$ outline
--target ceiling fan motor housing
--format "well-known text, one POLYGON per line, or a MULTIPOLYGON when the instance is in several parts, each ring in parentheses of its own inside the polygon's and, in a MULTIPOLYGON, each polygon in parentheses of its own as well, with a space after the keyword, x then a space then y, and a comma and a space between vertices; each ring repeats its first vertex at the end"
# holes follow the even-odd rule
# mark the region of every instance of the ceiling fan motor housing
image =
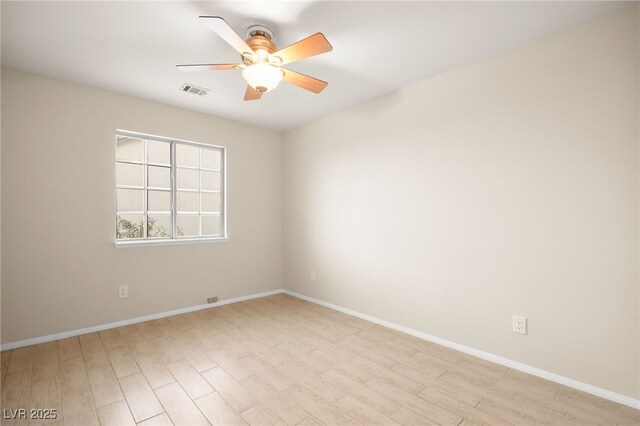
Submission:
MULTIPOLYGON (((247 29, 247 34, 248 38, 246 40, 247 45, 255 52, 263 49, 269 56, 280 49, 272 41, 273 32, 267 27, 260 25, 253 25, 247 29)), ((251 65, 251 60, 243 56, 242 61, 247 65, 251 65)))

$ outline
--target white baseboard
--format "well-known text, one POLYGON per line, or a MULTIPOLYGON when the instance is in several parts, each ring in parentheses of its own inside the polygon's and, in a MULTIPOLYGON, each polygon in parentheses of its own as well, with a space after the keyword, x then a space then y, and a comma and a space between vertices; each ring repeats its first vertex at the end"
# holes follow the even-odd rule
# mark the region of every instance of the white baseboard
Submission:
POLYGON ((356 317, 435 343, 489 361, 536 376, 612 401, 640 410, 640 400, 620 394, 595 386, 524 364, 496 355, 473 348, 419 331, 346 308, 285 289, 283 293, 307 301, 356 317))
POLYGON ((215 303, 210 303, 157 313, 142 316, 124 320, 73 330, 11 342, 0 345, 0 350, 4 351, 17 348, 66 338, 128 325, 165 317, 181 314, 209 308, 265 297, 277 294, 283 293, 282 289, 275 290, 248 295, 220 301, 215 303))

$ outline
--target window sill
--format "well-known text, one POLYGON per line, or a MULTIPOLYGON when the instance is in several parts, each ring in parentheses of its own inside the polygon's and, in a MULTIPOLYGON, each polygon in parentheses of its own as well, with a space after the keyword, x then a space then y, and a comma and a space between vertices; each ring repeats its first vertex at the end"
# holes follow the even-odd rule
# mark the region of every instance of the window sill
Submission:
POLYGON ((124 248, 148 246, 155 246, 178 245, 190 244, 207 243, 226 242, 230 239, 227 237, 211 237, 209 238, 184 238, 176 239, 154 240, 140 240, 118 241, 113 244, 117 248, 124 248))

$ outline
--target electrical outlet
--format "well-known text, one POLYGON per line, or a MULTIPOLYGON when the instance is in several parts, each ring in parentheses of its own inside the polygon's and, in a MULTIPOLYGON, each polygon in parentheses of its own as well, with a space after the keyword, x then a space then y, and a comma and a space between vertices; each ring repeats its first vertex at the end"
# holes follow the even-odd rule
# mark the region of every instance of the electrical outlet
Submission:
POLYGON ((126 286, 119 286, 119 298, 127 298, 128 296, 128 286, 124 285, 126 286))
POLYGON ((212 297, 207 298, 207 303, 214 303, 218 302, 218 297, 216 296, 212 297))
POLYGON ((312 282, 316 282, 317 280, 316 271, 311 271, 310 275, 310 279, 312 282))
POLYGON ((527 334, 527 318, 523 316, 513 315, 513 321, 512 326, 513 332, 521 334, 527 334))

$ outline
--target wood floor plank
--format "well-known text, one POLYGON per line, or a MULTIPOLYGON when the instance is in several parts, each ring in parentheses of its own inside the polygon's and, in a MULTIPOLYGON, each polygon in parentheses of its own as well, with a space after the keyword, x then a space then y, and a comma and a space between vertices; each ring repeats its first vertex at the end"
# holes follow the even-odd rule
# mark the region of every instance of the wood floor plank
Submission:
POLYGON ((35 354, 32 376, 32 381, 35 382, 52 378, 57 378, 59 375, 59 356, 57 350, 48 350, 46 351, 40 351, 35 354))
POLYGON ((322 423, 317 419, 312 416, 311 416, 299 423, 298 424, 297 426, 323 426, 323 423, 322 423))
POLYGON ((528 412, 521 407, 513 405, 504 405, 485 398, 480 402, 476 408, 479 410, 492 415, 507 422, 515 425, 522 424, 527 424, 531 425, 538 424, 544 424, 543 420, 547 413, 544 413, 541 418, 534 413, 528 412))
POLYGON ((272 386, 278 391, 283 391, 293 386, 296 383, 291 379, 281 374, 276 369, 263 359, 253 354, 243 358, 245 365, 253 371, 254 375, 258 375, 272 386))
POLYGON ((320 376, 314 374, 308 371, 296 364, 289 362, 287 362, 277 366, 281 373, 295 380, 296 386, 314 394, 328 403, 332 403, 347 394, 345 392, 324 379, 320 376))
MULTIPOLYGON (((4 410, 30 409, 31 396, 30 392, 31 388, 31 371, 22 369, 13 373, 7 373, 2 390, 1 405, 4 410)), ((28 423, 17 419, 7 418, 2 420, 2 425, 24 424, 28 423)))
POLYGON ((386 397, 417 412, 419 414, 439 424, 448 425, 458 425, 462 420, 462 416, 455 414, 455 411, 449 411, 433 403, 408 392, 392 384, 377 378, 366 384, 367 386, 386 397))
POLYGON ((540 409, 546 409, 554 412, 558 418, 564 418, 574 422, 585 424, 613 424, 617 422, 610 416, 600 416, 575 406, 557 400, 549 395, 535 391, 529 391, 520 384, 516 385, 512 383, 499 382, 487 390, 487 395, 491 398, 502 398, 502 400, 517 406, 531 405, 540 409))
POLYGON ((474 407, 481 401, 483 397, 481 392, 476 392, 476 390, 450 383, 445 380, 440 380, 412 367, 401 363, 399 363, 391 369, 403 375, 414 379, 423 384, 427 385, 440 391, 473 407, 474 407))
POLYGON ((172 422, 166 413, 161 414, 153 417, 144 421, 137 423, 138 426, 173 426, 172 422))
POLYGON ((125 344, 120 333, 115 329, 110 329, 104 330, 98 332, 99 335, 103 344, 104 348, 108 351, 117 347, 124 346, 125 344))
POLYGON ((219 366, 210 370, 203 372, 202 375, 206 380, 229 404, 238 413, 242 412, 259 403, 244 386, 243 386, 219 366))
POLYGON ((177 361, 184 358, 183 354, 180 351, 176 346, 171 340, 171 339, 165 336, 162 336, 149 341, 157 353, 159 358, 165 363, 177 361))
POLYGON ((64 417, 63 421, 66 426, 87 426, 98 425, 99 423, 95 407, 93 402, 91 393, 89 389, 84 390, 63 392, 63 409, 64 417))
POLYGON ((209 384, 187 360, 180 360, 166 365, 173 376, 191 399, 196 399, 213 392, 214 390, 209 384))
POLYGON ((105 426, 135 426, 136 424, 127 404, 124 400, 120 400, 98 408, 97 411, 100 425, 105 426))
POLYGON ((406 407, 402 406, 395 412, 390 416, 394 421, 402 425, 412 426, 419 425, 438 425, 435 422, 422 416, 414 411, 406 407))
POLYGON ((64 339, 58 341, 59 359, 61 361, 77 357, 81 357, 82 355, 81 349, 78 337, 72 337, 64 339))
POLYGON ((102 342, 99 338, 88 341, 81 341, 81 348, 84 360, 86 367, 90 369, 100 367, 107 366, 111 365, 106 351, 103 346, 102 342))
POLYGON ((47 352, 57 352, 58 350, 58 341, 49 341, 51 342, 46 342, 38 344, 35 345, 36 349, 36 353, 47 352))
POLYGON ((140 372, 140 370, 134 358, 126 347, 122 346, 118 346, 111 349, 107 349, 107 354, 108 356, 114 371, 117 377, 123 377, 140 372))
POLYGON ((88 369, 87 371, 88 379, 96 407, 100 407, 111 404, 124 399, 119 383, 110 365, 88 369))
POLYGON ((240 382, 263 406, 267 407, 275 415, 288 425, 295 425, 307 418, 311 414, 282 395, 276 388, 272 386, 261 377, 257 375, 246 378, 240 382))
POLYGON ((355 419, 360 423, 364 425, 388 425, 397 424, 394 420, 374 409, 369 405, 362 402, 349 395, 346 395, 332 404, 355 419))
POLYGON ((125 334, 121 336, 124 342, 126 347, 134 357, 141 356, 148 356, 156 354, 155 350, 151 344, 148 342, 136 328, 135 330, 129 333, 125 334))
POLYGON ((189 342, 186 342, 181 349, 183 354, 185 358, 198 372, 202 372, 218 366, 216 362, 207 354, 205 349, 197 346, 189 342))
POLYGON ((145 339, 149 341, 162 336, 159 330, 158 331, 151 321, 147 321, 145 322, 139 323, 135 325, 136 328, 145 339))
POLYGON ((136 373, 132 375, 123 377, 118 379, 123 393, 135 420, 139 422, 155 416, 164 412, 165 410, 146 380, 142 373, 136 373))
POLYGON ((244 357, 237 359, 230 355, 226 351, 220 350, 209 351, 208 355, 214 360, 217 365, 221 367, 236 380, 241 380, 255 374, 244 362, 244 357))
POLYGON ((63 394, 75 392, 90 392, 90 388, 84 363, 82 358, 70 358, 72 359, 67 359, 60 362, 60 368, 61 390, 63 394))
POLYGON ((386 346, 379 346, 371 349, 371 352, 396 360, 395 368, 400 364, 404 365, 420 372, 434 378, 437 378, 443 375, 447 370, 442 366, 434 365, 431 363, 422 361, 414 356, 409 356, 400 352, 396 352, 393 348, 386 346))
POLYGON ((156 394, 160 400, 172 422, 176 425, 187 425, 191 426, 202 425, 210 425, 207 420, 197 407, 180 386, 178 383, 171 383, 155 390, 156 394))
POLYGON ((614 402, 605 400, 576 390, 560 390, 556 396, 555 400, 583 409, 587 411, 606 416, 608 412, 613 417, 615 417, 619 408, 619 404, 614 402))
POLYGON ((573 418, 569 418, 562 415, 552 410, 546 415, 545 422, 550 425, 575 426, 582 425, 586 424, 581 421, 573 418))
POLYGON ((154 354, 150 355, 136 355, 135 359, 139 367, 148 381, 151 387, 155 389, 156 388, 174 382, 174 378, 166 367, 157 356, 154 354))
POLYGON ((371 349, 365 348, 347 339, 342 339, 326 349, 328 350, 332 350, 333 353, 344 359, 349 359, 355 356, 358 356, 372 362, 381 365, 379 366, 390 368, 399 363, 399 360, 394 357, 389 357, 376 351, 377 346, 371 349))
POLYGON ((98 340, 100 340, 100 336, 99 336, 98 332, 91 332, 93 333, 88 333, 78 336, 81 346, 84 344, 98 340))
POLYGON ((57 420, 62 420, 62 404, 58 377, 57 375, 39 381, 31 385, 30 407, 36 409, 55 410, 56 413, 55 418, 45 419, 47 418, 33 418, 29 419, 29 425, 41 425, 53 423, 57 420))
POLYGON ((13 350, 9 364, 7 369, 8 374, 14 373, 19 371, 28 370, 30 371, 32 369, 36 353, 36 349, 35 346, 28 346, 13 350))
POLYGON ((246 423, 244 419, 234 411, 228 403, 216 392, 197 398, 194 402, 210 423, 215 426, 238 425, 245 425, 246 423))
POLYGON ((456 415, 467 419, 471 422, 480 425, 506 425, 511 423, 502 419, 459 401, 428 386, 423 391, 418 394, 419 397, 456 415))
POLYGON ((334 370, 330 370, 322 375, 323 378, 331 382, 338 388, 362 402, 385 414, 390 415, 400 408, 400 404, 395 402, 390 399, 385 397, 364 385, 334 370))
POLYGON ((278 426, 284 426, 285 424, 281 419, 273 414, 263 406, 259 404, 245 411, 241 414, 244 419, 249 425, 256 426, 271 426, 269 425, 278 426))
POLYGON ((338 408, 322 399, 318 395, 298 386, 295 386, 284 392, 287 397, 310 413, 321 422, 328 425, 353 425, 361 423, 338 408))
POLYGON ((1 368, 0 373, 0 388, 2 383, 3 383, 7 372, 11 354, 12 350, 8 350, 6 351, 2 351, 0 354, 0 364, 1 368))

